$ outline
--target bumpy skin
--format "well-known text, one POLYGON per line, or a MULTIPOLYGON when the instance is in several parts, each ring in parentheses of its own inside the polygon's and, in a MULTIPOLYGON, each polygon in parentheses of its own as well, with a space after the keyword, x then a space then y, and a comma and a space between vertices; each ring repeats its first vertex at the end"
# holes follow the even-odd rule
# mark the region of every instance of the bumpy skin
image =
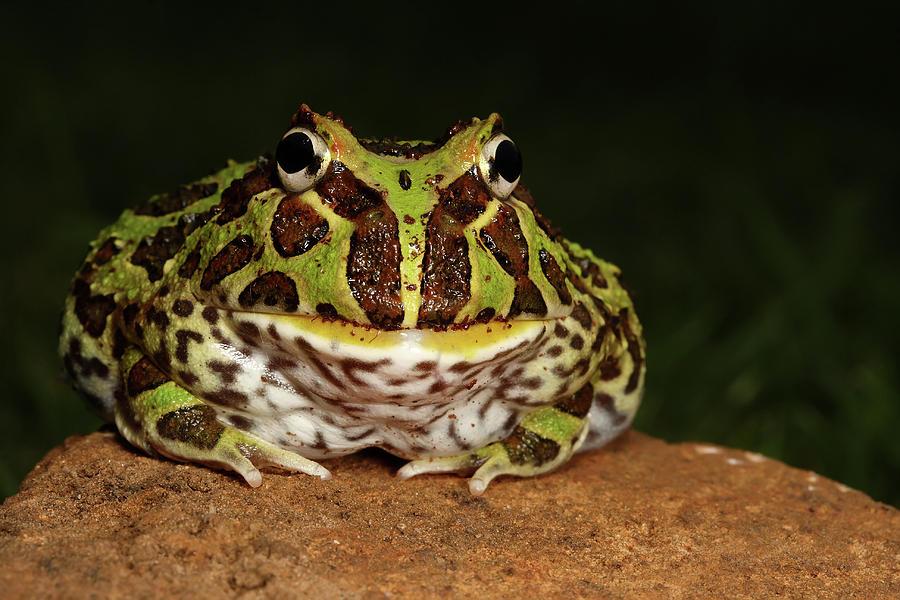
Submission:
POLYGON ((454 125, 438 143, 358 140, 338 117, 316 114, 303 105, 291 123, 316 132, 328 145, 330 156, 313 187, 301 193, 287 192, 272 159, 235 165, 128 210, 97 238, 67 297, 59 348, 70 376, 104 418, 115 421, 124 438, 149 452, 237 471, 253 486, 261 484, 260 467, 270 466, 327 477, 329 472, 310 459, 333 457, 373 445, 413 460, 399 472, 404 477, 435 471, 475 471, 469 489, 480 494, 495 475, 526 476, 546 472, 565 462, 575 451, 605 444, 628 426, 639 404, 644 378, 644 346, 640 326, 617 268, 555 233, 535 209, 529 192, 519 184, 508 198, 498 198, 486 180, 494 176, 481 150, 500 129, 500 116, 454 125))

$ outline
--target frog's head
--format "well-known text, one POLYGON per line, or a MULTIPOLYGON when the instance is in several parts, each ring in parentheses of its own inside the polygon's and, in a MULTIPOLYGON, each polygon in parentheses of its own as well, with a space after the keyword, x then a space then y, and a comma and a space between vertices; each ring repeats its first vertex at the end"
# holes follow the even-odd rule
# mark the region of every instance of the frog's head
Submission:
POLYGON ((274 160, 256 167, 274 187, 256 195, 237 229, 255 240, 265 240, 263 249, 254 251, 250 264, 218 283, 218 304, 244 310, 314 314, 372 325, 381 329, 449 327, 498 319, 543 319, 561 316, 572 298, 562 250, 549 227, 534 210, 529 192, 519 184, 522 162, 518 147, 503 131, 499 115, 454 124, 440 140, 431 142, 357 138, 335 115, 318 115, 304 105, 293 118, 290 126, 277 145, 274 160))

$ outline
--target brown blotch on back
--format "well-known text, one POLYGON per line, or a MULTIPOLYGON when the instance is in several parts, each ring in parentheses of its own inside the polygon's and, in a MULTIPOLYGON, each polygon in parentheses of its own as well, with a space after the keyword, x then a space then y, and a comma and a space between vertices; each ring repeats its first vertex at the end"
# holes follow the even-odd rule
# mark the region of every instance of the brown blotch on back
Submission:
POLYGON ((628 348, 627 349, 632 358, 633 368, 624 390, 627 395, 634 391, 638 385, 644 362, 644 357, 640 342, 637 337, 633 332, 630 325, 630 320, 627 313, 629 309, 623 309, 619 312, 622 319, 622 327, 628 348))
POLYGON ((225 277, 237 271, 249 263, 254 250, 252 237, 245 235, 240 235, 230 242, 214 256, 205 270, 202 277, 200 287, 205 290, 211 289, 213 285, 220 283, 225 277))
POLYGON ((297 194, 290 194, 281 201, 274 215, 271 227, 273 244, 277 252, 284 257, 291 257, 300 255, 308 251, 326 236, 329 230, 328 222, 311 207, 304 203, 297 194))
POLYGON ((594 393, 593 385, 587 383, 575 393, 557 402, 554 407, 563 412, 570 414, 579 418, 584 418, 589 412, 593 401, 594 393))
POLYGON ((182 249, 185 241, 185 235, 182 227, 173 225, 160 228, 154 235, 144 237, 130 257, 130 262, 135 265, 146 269, 149 281, 157 281, 162 277, 164 264, 182 249))
POLYGON ((427 228, 427 243, 423 263, 421 290, 422 297, 418 321, 420 327, 438 327, 450 325, 471 297, 470 281, 471 275, 471 266, 468 255, 468 243, 464 235, 460 221, 448 214, 443 206, 438 206, 433 212, 427 228))
POLYGON ((546 302, 539 290, 529 277, 529 251, 527 241, 521 229, 516 212, 507 205, 501 204, 491 222, 480 230, 480 238, 485 247, 490 251, 499 265, 517 281, 513 302, 508 316, 514 316, 524 312, 543 315, 547 312, 546 302))
POLYGON ((175 440, 206 450, 212 449, 217 443, 226 427, 217 420, 215 410, 209 406, 200 404, 180 408, 162 415, 157 421, 156 425, 158 434, 163 438, 175 440))
POLYGON ((141 393, 155 388, 171 380, 170 377, 163 372, 147 357, 142 357, 130 370, 127 377, 127 391, 129 396, 133 398, 137 397, 141 393))
POLYGON ((215 194, 218 189, 218 184, 214 182, 200 183, 180 187, 172 192, 152 197, 142 204, 135 207, 133 212, 138 215, 142 215, 158 217, 182 210, 199 200, 215 194))
POLYGON ((79 278, 73 281, 72 292, 75 297, 75 304, 74 311, 76 316, 86 332, 93 337, 99 338, 105 330, 108 316, 112 313, 116 306, 113 295, 91 295, 89 283, 79 278))
POLYGON ((570 316, 584 328, 584 329, 589 330, 593 327, 593 322, 589 312, 582 303, 578 302, 573 309, 570 316))
POLYGON ((220 203, 217 208, 219 224, 225 224, 245 214, 250 200, 255 195, 276 185, 276 179, 274 175, 274 162, 267 159, 261 159, 257 166, 240 178, 233 180, 229 186, 223 191, 220 203))
POLYGON ((382 329, 397 329, 403 321, 403 308, 399 293, 401 283, 399 270, 401 258, 397 218, 391 211, 385 207, 372 209, 356 218, 356 228, 351 237, 347 268, 347 279, 352 294, 371 322, 382 329))
POLYGON ((551 224, 537 209, 532 195, 529 189, 522 184, 518 184, 512 193, 512 197, 522 202, 528 206, 535 218, 537 224, 550 238, 556 240, 560 235, 560 231, 551 224))
POLYGON ((199 246, 189 253, 182 264, 179 268, 178 273, 180 277, 187 279, 191 278, 198 267, 200 258, 200 251, 199 246))
POLYGON ((503 442, 510 460, 514 464, 528 464, 539 466, 554 459, 558 455, 560 448, 557 442, 543 437, 521 426, 517 426, 503 442))
POLYGON ((322 199, 323 203, 327 205, 337 214, 347 219, 354 219, 362 213, 370 210, 383 204, 383 199, 380 193, 376 191, 354 176, 348 168, 338 161, 332 160, 325 175, 316 186, 316 191, 322 199))
POLYGON ((595 287, 603 289, 608 287, 608 283, 602 273, 598 264, 587 257, 576 257, 570 253, 572 260, 580 269, 582 278, 590 281, 595 287))
POLYGON ((537 315, 545 315, 547 311, 547 306, 539 290, 531 280, 523 277, 517 280, 514 298, 509 313, 510 317, 523 313, 529 313, 537 315))
POLYGON ((107 263, 113 256, 119 252, 119 249, 116 244, 116 238, 110 237, 103 243, 91 257, 91 262, 96 266, 100 266, 107 263))
POLYGON ((491 198, 488 191, 480 179, 472 170, 462 175, 445 188, 438 190, 440 197, 439 203, 447 214, 464 225, 469 224, 485 211, 487 205, 491 198))
POLYGON ((261 304, 270 308, 275 308, 282 312, 295 312, 300 304, 295 282, 283 272, 273 271, 262 275, 246 286, 239 296, 238 300, 241 306, 246 309, 254 308, 261 304))
POLYGON ((567 305, 573 300, 566 284, 566 277, 553 256, 547 250, 542 248, 539 252, 539 260, 542 271, 549 282, 556 291, 561 303, 567 305))

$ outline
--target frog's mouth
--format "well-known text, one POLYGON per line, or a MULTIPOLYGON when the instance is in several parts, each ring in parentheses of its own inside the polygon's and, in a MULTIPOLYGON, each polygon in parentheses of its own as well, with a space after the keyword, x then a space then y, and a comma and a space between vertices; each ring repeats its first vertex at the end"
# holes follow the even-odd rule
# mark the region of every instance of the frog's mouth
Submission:
POLYGON ((462 327, 449 328, 445 330, 413 329, 383 330, 371 325, 365 325, 334 319, 325 319, 320 316, 231 311, 231 318, 239 329, 241 322, 251 322, 261 331, 282 331, 289 335, 301 335, 305 337, 313 337, 339 344, 347 344, 375 348, 388 348, 413 344, 419 347, 465 354, 501 344, 515 338, 532 335, 558 319, 497 321, 488 323, 477 323, 462 327))

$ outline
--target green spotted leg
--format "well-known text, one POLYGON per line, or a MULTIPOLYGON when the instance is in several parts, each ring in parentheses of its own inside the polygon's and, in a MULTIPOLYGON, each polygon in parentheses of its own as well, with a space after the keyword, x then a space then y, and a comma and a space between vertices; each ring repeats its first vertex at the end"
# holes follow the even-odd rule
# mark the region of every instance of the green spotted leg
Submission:
POLYGON ((253 487, 261 486, 262 480, 259 467, 273 467, 314 475, 327 480, 331 475, 329 471, 314 461, 264 442, 247 433, 224 424, 218 420, 214 409, 173 381, 136 348, 130 348, 123 356, 121 363, 126 391, 116 404, 115 417, 119 431, 133 444, 152 454, 156 453, 178 460, 203 463, 214 467, 236 471, 253 487))
POLYGON ((593 387, 589 383, 573 395, 555 404, 537 409, 524 417, 507 438, 490 444, 473 452, 454 456, 414 460, 408 463, 398 471, 398 476, 405 479, 424 473, 451 472, 474 472, 469 481, 469 490, 475 495, 483 494, 490 482, 497 476, 504 475, 527 477, 549 472, 563 464, 574 454, 583 443, 588 432, 588 416, 593 398, 593 387))

